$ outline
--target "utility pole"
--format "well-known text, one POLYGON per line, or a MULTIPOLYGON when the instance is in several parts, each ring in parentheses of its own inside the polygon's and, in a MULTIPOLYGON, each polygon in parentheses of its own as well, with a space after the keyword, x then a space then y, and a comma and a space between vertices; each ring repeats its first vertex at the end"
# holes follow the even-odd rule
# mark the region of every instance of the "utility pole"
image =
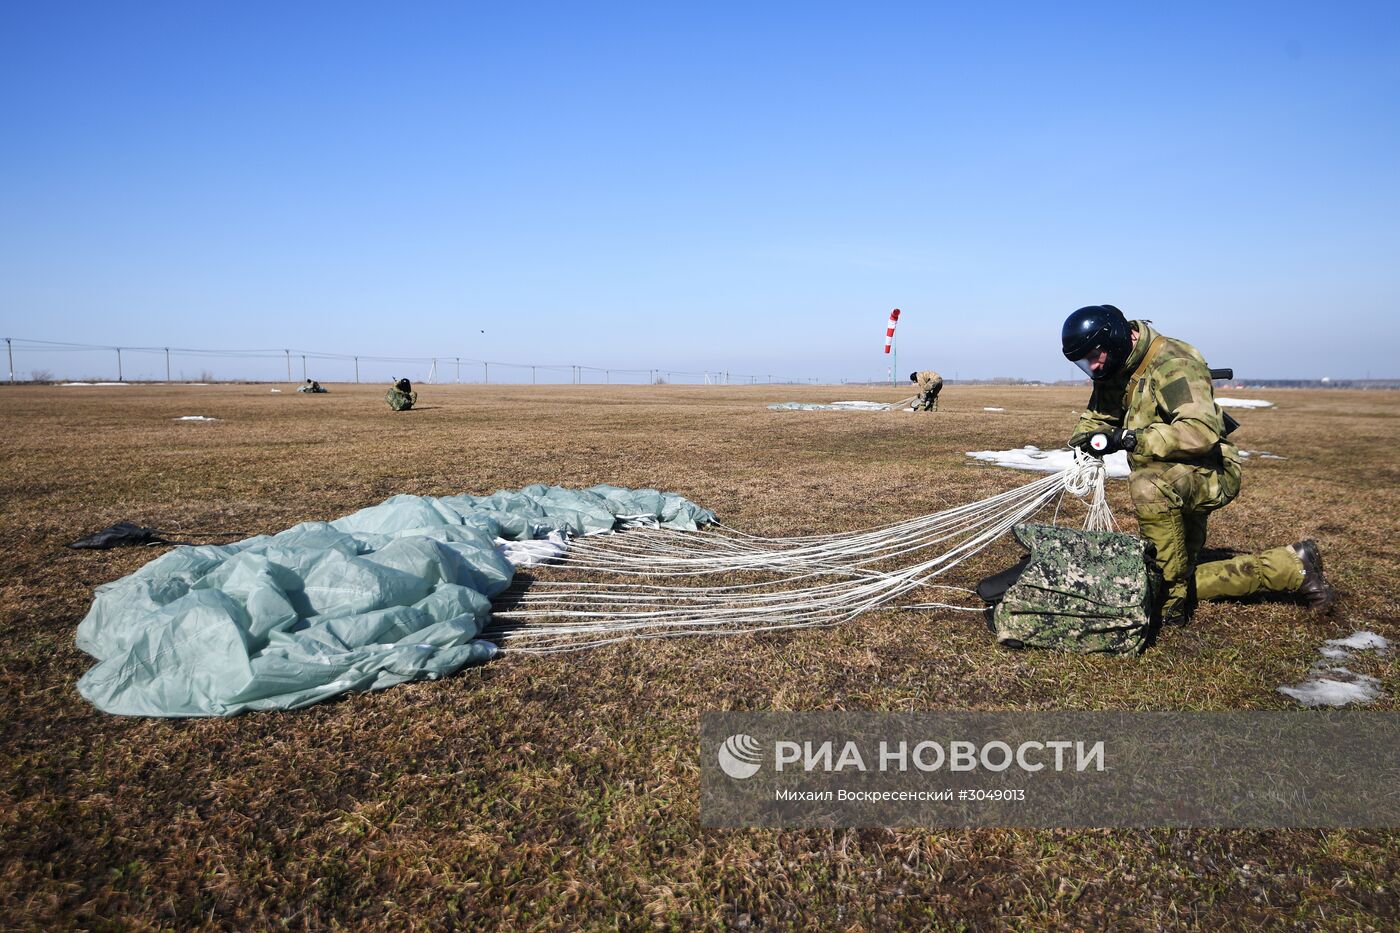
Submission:
POLYGON ((484 384, 489 384, 489 362, 483 362, 484 370, 484 384))
POLYGON ((7 355, 9 362, 9 382, 14 383, 14 375, 12 349, 11 338, 7 337, 5 339, 7 347, 7 355))
POLYGON ((306 358, 305 354, 301 354, 301 359, 303 370, 303 381, 305 381, 307 377, 306 358))
POLYGON ((115 347, 118 365, 118 381, 120 382, 124 381, 122 369, 121 351, 121 347, 115 347))
POLYGON ((605 384, 610 384, 610 370, 605 370, 605 384))
POLYGON ((354 357, 355 381, 358 385, 360 380, 359 376, 358 355, 354 357))
POLYGON ((460 357, 454 357, 455 364, 456 370, 455 380, 457 384, 460 384, 460 357))
POLYGON ((290 358, 290 350, 284 348, 284 353, 286 356, 287 380, 289 384, 292 380, 290 358))
POLYGON ((531 367, 532 377, 532 385, 536 383, 536 368, 533 364, 531 367))
POLYGON ((169 347, 164 348, 166 360, 166 381, 168 384, 171 380, 171 376, 169 352, 169 347))

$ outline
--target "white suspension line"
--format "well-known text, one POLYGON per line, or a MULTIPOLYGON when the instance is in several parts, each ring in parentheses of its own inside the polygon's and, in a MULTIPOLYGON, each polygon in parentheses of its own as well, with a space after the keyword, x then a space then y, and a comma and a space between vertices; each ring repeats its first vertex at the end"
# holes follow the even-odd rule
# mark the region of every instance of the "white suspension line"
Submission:
MULTIPOLYGON (((723 532, 682 533, 659 528, 577 541, 561 562, 563 569, 657 578, 759 573, 770 578, 762 581, 703 586, 643 582, 533 581, 527 590, 505 596, 514 603, 495 612, 484 634, 501 639, 506 651, 536 653, 576 650, 638 638, 733 634, 835 625, 895 601, 916 589, 932 587, 970 593, 967 589, 930 582, 973 556, 1006 532, 1055 500, 1057 517, 1064 492, 1092 497, 1087 525, 1112 528, 1112 517, 1103 494, 1104 473, 1101 462, 1079 454, 1067 470, 973 503, 855 533, 775 538, 752 535, 720 525, 723 532), (894 571, 875 568, 950 543, 949 547, 894 571)), ((896 608, 982 611, 981 607, 926 601, 896 608)))

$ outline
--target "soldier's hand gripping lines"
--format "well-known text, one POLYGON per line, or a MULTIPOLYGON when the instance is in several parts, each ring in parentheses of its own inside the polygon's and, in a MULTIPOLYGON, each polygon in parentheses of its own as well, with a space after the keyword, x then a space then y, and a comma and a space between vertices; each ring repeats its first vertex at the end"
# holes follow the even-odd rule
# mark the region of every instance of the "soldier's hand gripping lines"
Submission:
POLYGON ((1129 429, 1117 428, 1107 432, 1097 432, 1091 435, 1081 443, 1080 448, 1093 456, 1101 458, 1121 450, 1126 451, 1134 451, 1137 445, 1136 433, 1129 429))

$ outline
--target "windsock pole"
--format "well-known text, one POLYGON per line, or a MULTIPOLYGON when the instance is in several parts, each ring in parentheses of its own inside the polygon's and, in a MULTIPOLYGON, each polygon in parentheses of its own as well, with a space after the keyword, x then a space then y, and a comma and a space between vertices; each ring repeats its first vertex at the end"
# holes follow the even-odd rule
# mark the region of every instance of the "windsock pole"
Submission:
POLYGON ((900 314, 900 309, 894 308, 891 313, 887 327, 887 331, 884 350, 885 354, 892 354, 893 365, 891 369, 891 384, 894 385, 895 381, 894 373, 897 368, 897 352, 894 352, 894 340, 895 330, 900 314))

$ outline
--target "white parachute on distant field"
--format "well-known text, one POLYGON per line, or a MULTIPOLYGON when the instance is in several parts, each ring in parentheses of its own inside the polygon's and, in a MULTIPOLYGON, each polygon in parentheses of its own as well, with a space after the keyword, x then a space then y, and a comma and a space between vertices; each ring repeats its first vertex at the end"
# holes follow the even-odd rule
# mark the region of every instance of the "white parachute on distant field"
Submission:
POLYGON ((790 402, 769 404, 768 409, 774 410, 835 411, 877 411, 908 410, 912 398, 892 403, 884 403, 868 401, 840 401, 828 403, 808 403, 790 402))

